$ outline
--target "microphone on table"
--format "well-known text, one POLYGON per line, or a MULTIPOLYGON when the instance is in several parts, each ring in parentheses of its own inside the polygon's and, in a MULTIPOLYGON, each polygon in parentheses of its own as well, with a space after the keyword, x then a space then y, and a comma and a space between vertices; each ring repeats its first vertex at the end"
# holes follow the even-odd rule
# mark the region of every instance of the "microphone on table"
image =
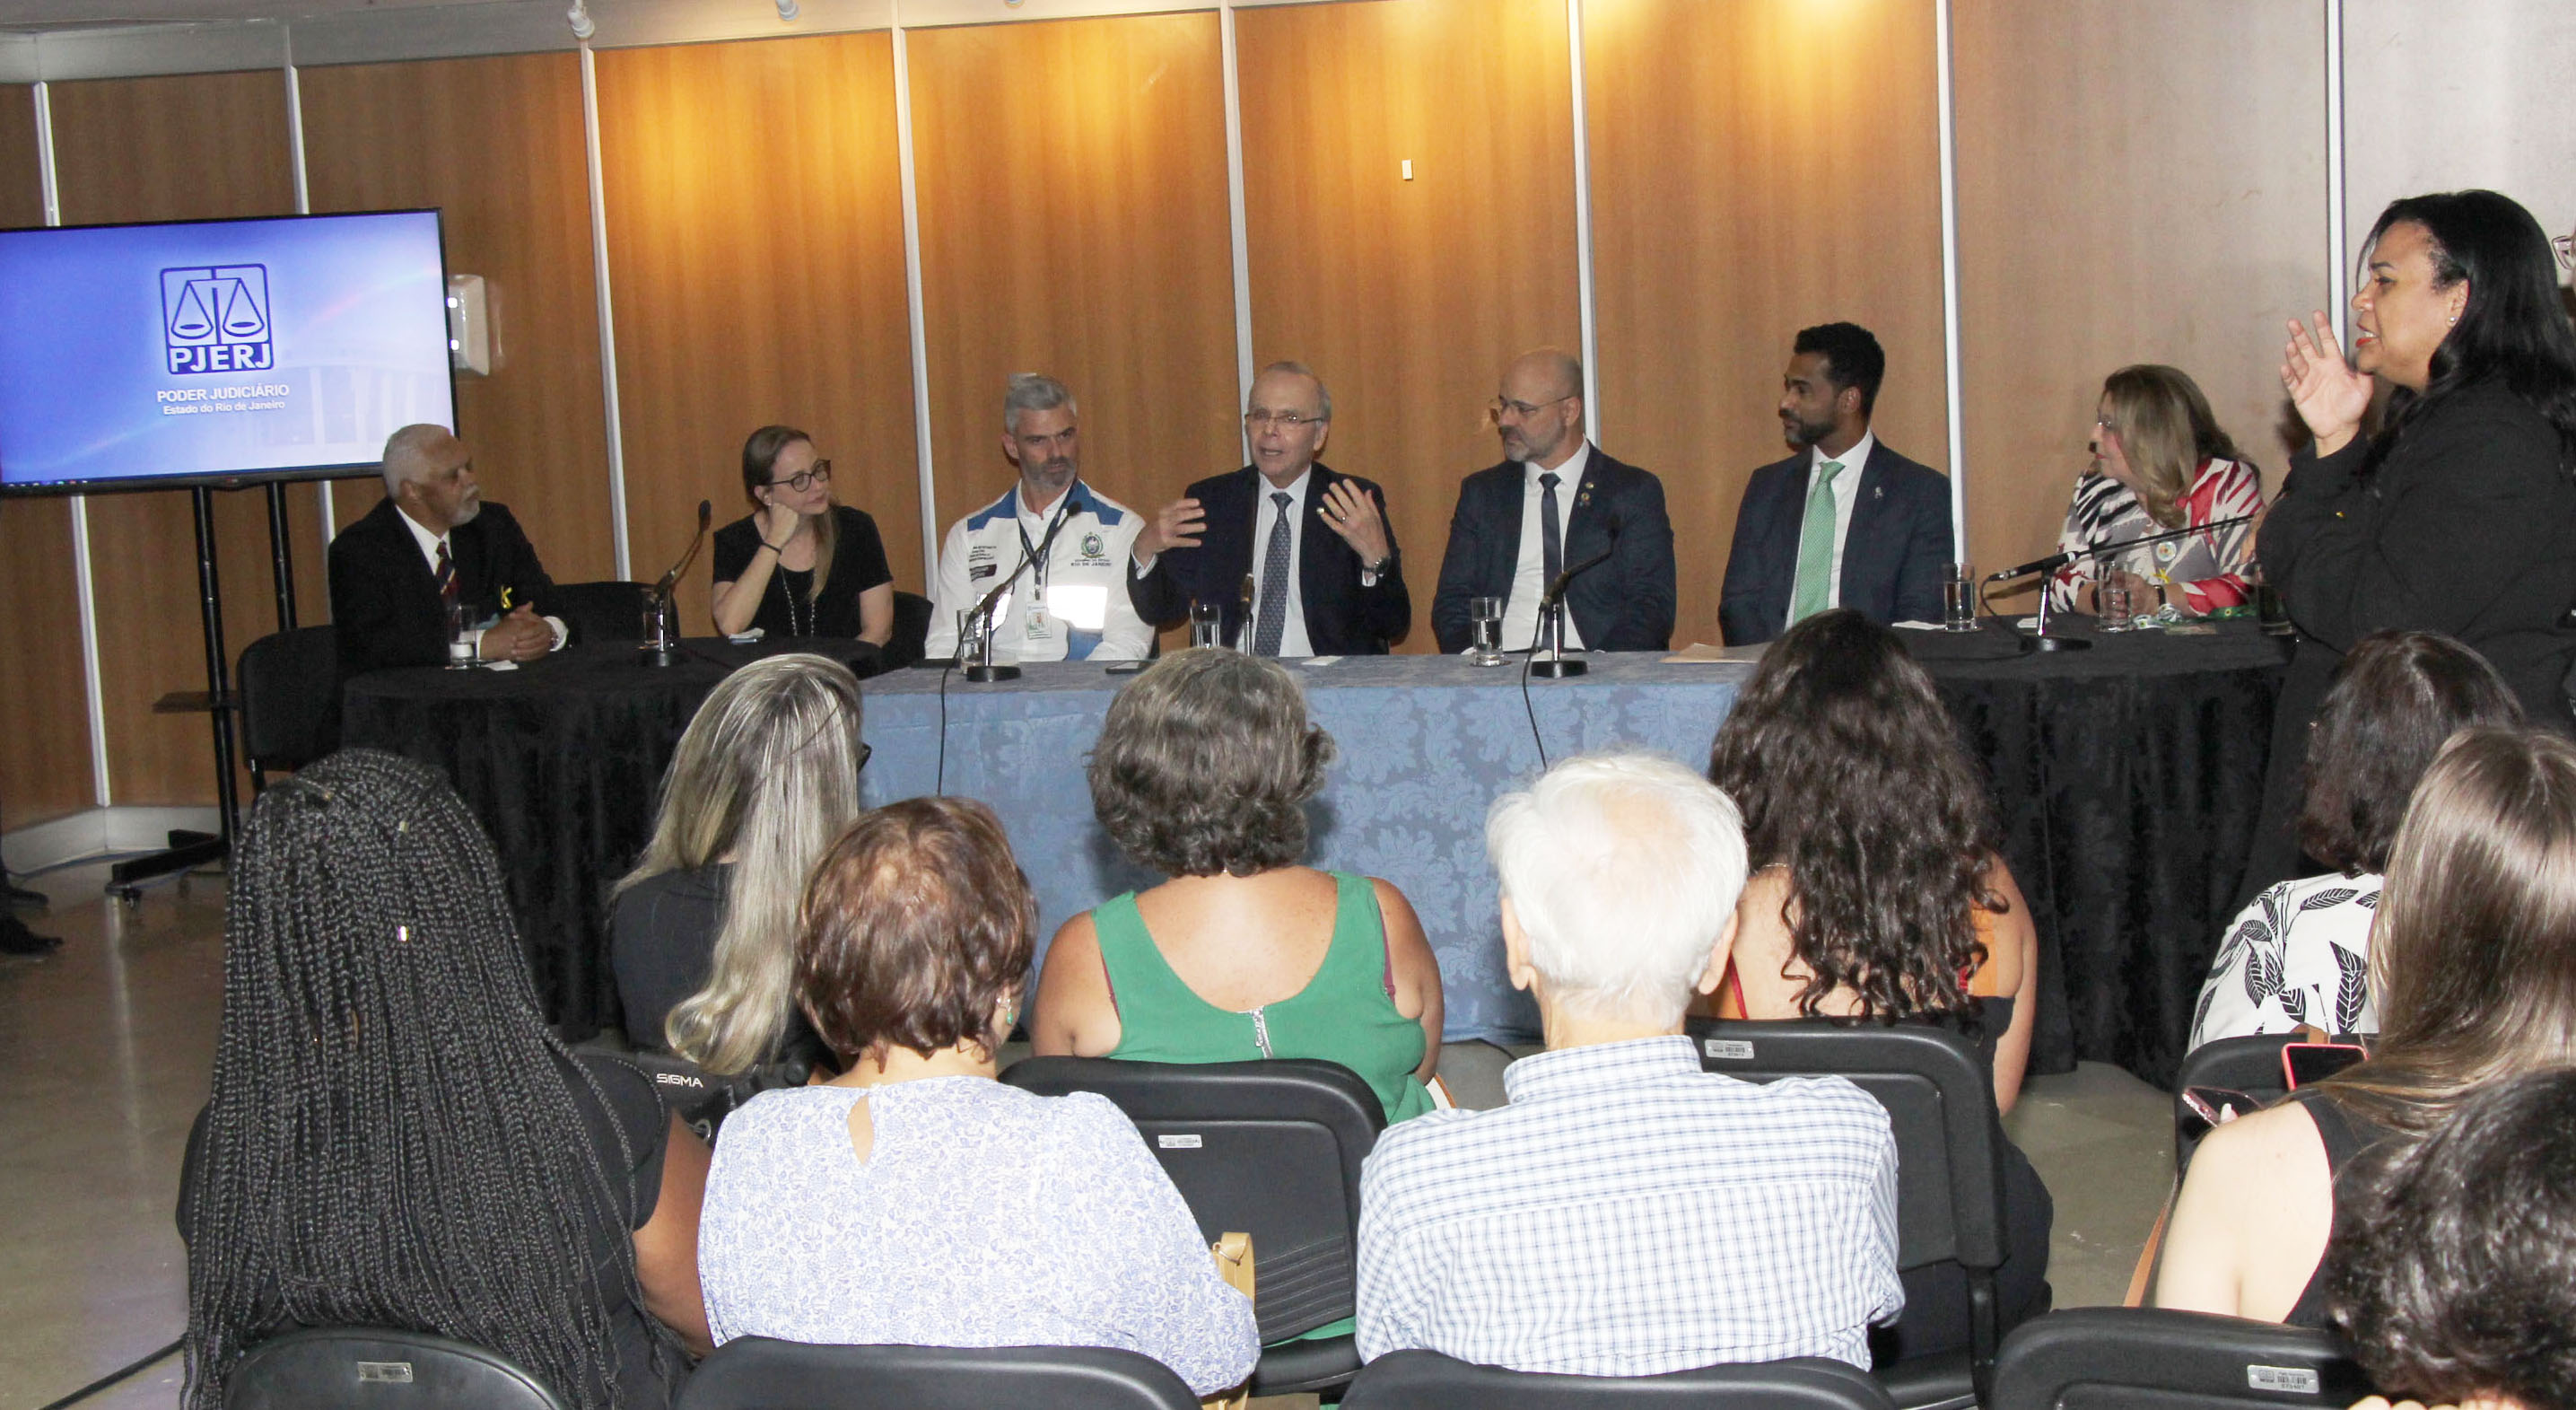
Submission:
POLYGON ((1541 659, 1534 641, 1530 657, 1525 664, 1524 682, 1529 675, 1552 679, 1584 674, 1589 666, 1582 659, 1565 659, 1562 650, 1564 597, 1574 578, 1610 559, 1615 549, 1615 545, 1580 563, 1566 567, 1548 584, 1538 607, 1538 629, 1548 635, 1549 653, 1541 659))
MULTIPOLYGON (((2058 553, 1989 575, 1983 580, 1986 585, 2038 573, 2051 573, 2079 559, 2119 553, 2135 548, 2250 524, 2259 517, 2259 513, 2249 513, 2217 521, 2058 553)), ((2092 644, 2086 639, 2053 636, 2048 632, 2049 591, 2043 586, 2035 636, 2023 638, 2023 651, 2060 651, 2086 649, 2092 644)))
MULTIPOLYGON (((1025 548, 1026 541, 1023 535, 1024 554, 1015 567, 979 600, 969 614, 969 620, 984 623, 984 639, 989 649, 991 633, 990 615, 999 600, 1032 564, 1045 558, 1057 536, 1070 517, 1071 485, 1065 491, 1069 501, 1060 508, 1045 534, 1033 549, 1025 548)), ((1021 673, 1016 665, 991 664, 988 654, 985 660, 970 663, 963 660, 965 645, 962 635, 958 644, 959 662, 968 680, 980 683, 1016 679, 1021 673)))
POLYGON ((1237 649, 1239 649, 1243 634, 1252 631, 1254 625, 1257 590, 1255 575, 1247 571, 1242 578, 1238 590, 1239 624, 1237 630, 1237 649))
POLYGON ((686 551, 657 582, 652 591, 657 599, 667 599, 686 570, 700 550, 707 536, 712 514, 712 501, 702 499, 697 511, 696 533, 686 551))
POLYGON ((651 664, 665 666, 672 664, 679 637, 672 621, 672 595, 677 583, 702 548, 708 533, 712 515, 712 501, 702 499, 698 507, 696 531, 688 548, 670 568, 648 591, 647 607, 651 615, 651 627, 642 648, 651 664))

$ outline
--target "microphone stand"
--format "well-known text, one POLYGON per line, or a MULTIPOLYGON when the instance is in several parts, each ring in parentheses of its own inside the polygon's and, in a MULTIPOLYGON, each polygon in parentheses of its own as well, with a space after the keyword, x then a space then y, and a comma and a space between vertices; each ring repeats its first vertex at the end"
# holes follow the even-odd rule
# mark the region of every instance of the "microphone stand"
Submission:
POLYGON ((1562 651, 1566 591, 1574 577, 1609 559, 1613 550, 1605 550, 1589 560, 1561 571, 1543 595, 1537 627, 1538 638, 1545 643, 1546 655, 1540 656, 1535 642, 1528 668, 1529 674, 1546 679, 1558 679, 1584 675, 1588 670, 1588 663, 1580 658, 1566 658, 1562 651))
POLYGON ((687 550, 648 591, 648 606, 652 615, 652 628, 641 648, 651 666, 664 667, 674 664, 678 641, 673 603, 673 593, 677 583, 699 552, 707 536, 712 514, 711 501, 703 499, 698 507, 696 532, 687 550))
MULTIPOLYGON (((2035 573, 2053 573, 2056 569, 2079 560, 2231 528, 2252 522, 2258 515, 2246 514, 2218 521, 2060 553, 1989 575, 1983 582, 1986 586, 2035 573)), ((2035 635, 2021 637, 2023 652, 2052 652, 2090 649, 2094 643, 2090 639, 2053 636, 2048 631, 2050 594, 2043 582, 2035 635)))

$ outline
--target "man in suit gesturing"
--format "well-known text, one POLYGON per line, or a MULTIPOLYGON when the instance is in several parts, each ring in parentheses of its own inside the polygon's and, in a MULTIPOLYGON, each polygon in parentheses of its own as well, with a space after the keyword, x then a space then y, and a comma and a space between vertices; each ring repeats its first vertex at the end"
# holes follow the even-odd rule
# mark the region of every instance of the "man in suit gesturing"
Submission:
POLYGON ((1722 588, 1720 626, 1726 645, 1769 642, 1803 617, 1835 607, 1853 608, 1882 623, 1942 620, 1941 580, 1955 553, 1947 477, 1878 444, 1869 426, 1886 362, 1875 336, 1852 323, 1832 323, 1798 333, 1778 410, 1793 456, 1754 471, 1741 502, 1722 588))
POLYGON ((1613 460, 1585 438, 1581 361, 1557 349, 1525 353, 1508 367, 1491 411, 1506 459, 1462 481, 1432 611, 1433 632, 1443 653, 1462 652, 1470 641, 1469 598, 1492 595, 1506 602, 1500 642, 1505 650, 1527 650, 1535 639, 1540 598, 1557 573, 1608 552, 1608 558, 1574 579, 1567 592, 1566 649, 1663 650, 1670 644, 1676 597, 1672 535, 1660 481, 1652 473, 1613 460))
POLYGON ((1192 600, 1222 604, 1224 638, 1248 653, 1270 656, 1382 654, 1409 626, 1411 607, 1378 485, 1317 463, 1332 426, 1330 392, 1301 364, 1280 361, 1264 369, 1254 382, 1244 423, 1254 463, 1190 485, 1185 497, 1163 508, 1136 537, 1129 587, 1131 602, 1146 621, 1164 626, 1185 618, 1192 600), (1252 611, 1246 619, 1242 587, 1248 577, 1253 583, 1252 611))
POLYGON ((442 664, 447 658, 449 607, 457 608, 470 644, 481 659, 523 661, 540 658, 563 644, 569 632, 559 619, 537 615, 554 589, 532 546, 505 506, 483 502, 468 447, 444 427, 419 423, 394 432, 382 453, 386 498, 333 539, 327 555, 339 669, 344 677, 387 667, 442 664))

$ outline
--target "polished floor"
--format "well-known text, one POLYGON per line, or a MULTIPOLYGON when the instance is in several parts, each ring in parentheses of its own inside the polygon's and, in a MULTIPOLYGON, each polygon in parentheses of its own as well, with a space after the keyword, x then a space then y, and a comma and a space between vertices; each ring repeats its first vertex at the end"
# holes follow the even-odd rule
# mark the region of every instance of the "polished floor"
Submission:
MULTIPOLYGON (((53 872, 36 883, 56 904, 29 922, 66 942, 56 956, 0 960, 0 1221, 0 1410, 35 1410, 176 1340, 185 1324, 184 1261, 173 1222, 177 1166, 188 1126, 207 1091, 221 988, 222 880, 200 876, 155 888, 131 909, 102 901, 97 867, 53 872)), ((2119 1302, 2171 1177, 2171 1112, 2166 1095, 2113 1068, 2087 1064, 2073 1074, 2032 1080, 2007 1124, 2052 1189, 2057 1209, 2051 1274, 2059 1307, 2119 1302)), ((177 1400, 181 1370, 175 1354, 82 1402, 83 1410, 168 1410, 177 1400)), ((1444 1052, 1443 1073, 1463 1105, 1498 1104, 1505 1051, 1468 1043, 1444 1052)))

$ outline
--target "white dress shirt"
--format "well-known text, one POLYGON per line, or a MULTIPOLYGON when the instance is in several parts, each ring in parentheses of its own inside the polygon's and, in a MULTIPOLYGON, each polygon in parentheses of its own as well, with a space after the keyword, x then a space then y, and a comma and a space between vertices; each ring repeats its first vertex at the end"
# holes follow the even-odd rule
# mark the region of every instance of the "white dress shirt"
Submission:
MULTIPOLYGON (((438 570, 438 558, 441 547, 448 544, 448 536, 433 533, 410 515, 397 507, 397 516, 410 531, 421 551, 435 582, 438 570)), ((553 635, 552 650, 560 650, 568 640, 568 626, 560 618, 549 616, 540 619, 547 623, 553 635)), ((468 624, 463 634, 478 659, 484 628, 468 624)), ((453 551, 450 547, 451 563, 453 563, 453 551)))
MULTIPOLYGON (((1826 456, 1819 447, 1812 449, 1807 493, 1811 495, 1821 475, 1821 468, 1829 459, 1841 465, 1831 488, 1834 499, 1834 532, 1829 581, 1825 600, 1828 608, 1840 607, 1839 594, 1847 536, 1857 498, 1857 486, 1874 444, 1874 431, 1865 431, 1863 436, 1841 456, 1826 456)), ((1797 602, 1797 585, 1793 580, 1791 602, 1797 602)), ((1801 526, 1804 521, 1802 496, 1801 526)))
POLYGON ((1286 609, 1278 653, 1280 657, 1301 658, 1314 655, 1307 631, 1299 585, 1306 497, 1312 482, 1311 465, 1285 487, 1274 486, 1266 477, 1257 481, 1258 500, 1252 547, 1252 569, 1258 581, 1254 615, 1246 621, 1238 648, 1249 653, 1254 648, 1262 607, 1278 594, 1286 609), (1266 575, 1267 547, 1273 529, 1282 512, 1274 496, 1283 493, 1290 497, 1285 510, 1289 527, 1289 551, 1284 581, 1273 584, 1266 575))
MULTIPOLYGON (((1542 509, 1545 492, 1540 476, 1551 473, 1559 477, 1556 488, 1561 552, 1591 450, 1586 440, 1560 465, 1545 468, 1533 460, 1525 463, 1525 490, 1518 558, 1501 628, 1500 646, 1507 651, 1529 650, 1534 645, 1538 621, 1538 605, 1546 590, 1542 509)), ((1582 650, 1582 641, 1572 613, 1565 614, 1563 648, 1569 651, 1582 650)), ((1570 557, 1560 564, 1560 570, 1571 563, 1570 557)))

